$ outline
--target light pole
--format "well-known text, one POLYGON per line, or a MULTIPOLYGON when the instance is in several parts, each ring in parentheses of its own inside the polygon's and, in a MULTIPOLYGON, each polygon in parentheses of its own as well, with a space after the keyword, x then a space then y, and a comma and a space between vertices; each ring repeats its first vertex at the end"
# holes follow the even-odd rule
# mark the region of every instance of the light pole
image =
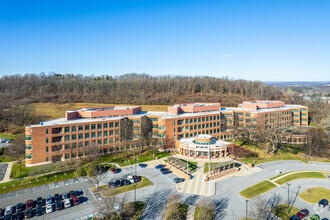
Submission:
POLYGON ((246 220, 247 220, 248 212, 248 202, 249 200, 244 201, 246 202, 246 220))
MULTIPOLYGON (((136 168, 137 162, 137 158, 135 158, 135 152, 134 150, 134 154, 135 166, 135 176, 137 176, 137 168, 136 170, 137 166, 136 168)), ((136 183, 134 183, 134 204, 136 204, 136 183)))
POLYGON ((287 199, 288 203, 288 210, 287 215, 289 215, 289 209, 290 205, 289 198, 289 186, 292 184, 287 183, 288 189, 288 201, 287 199))

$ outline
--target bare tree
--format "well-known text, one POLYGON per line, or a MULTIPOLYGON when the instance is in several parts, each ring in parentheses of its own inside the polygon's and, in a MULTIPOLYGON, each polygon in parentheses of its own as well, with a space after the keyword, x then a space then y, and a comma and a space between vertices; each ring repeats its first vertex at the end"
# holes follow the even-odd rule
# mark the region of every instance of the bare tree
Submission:
POLYGON ((25 155, 25 137, 24 135, 20 135, 9 145, 8 146, 5 151, 5 154, 8 156, 15 158, 15 159, 19 165, 20 171, 20 184, 21 182, 21 165, 25 155))
POLYGON ((280 210, 277 210, 275 207, 280 204, 280 202, 281 200, 279 195, 278 194, 274 194, 271 198, 267 200, 265 199, 257 198, 250 202, 250 206, 249 217, 252 217, 252 219, 259 220, 265 220, 265 219, 269 220, 278 219, 277 217, 272 214, 272 210, 275 214, 280 210))
POLYGON ((94 183, 97 190, 99 186, 99 184, 103 178, 101 169, 99 169, 97 165, 93 164, 90 164, 90 165, 87 169, 86 171, 88 178, 89 176, 94 183))
POLYGON ((98 211, 97 219, 107 220, 108 219, 116 219, 120 220, 121 219, 119 213, 115 210, 115 206, 118 200, 116 196, 114 195, 110 195, 112 196, 105 197, 101 200, 96 201, 95 206, 95 207, 98 211))
POLYGON ((214 218, 214 213, 216 209, 216 206, 213 200, 209 199, 204 199, 200 201, 199 201, 197 205, 196 204, 196 209, 199 209, 199 215, 194 217, 197 220, 210 220, 214 218))

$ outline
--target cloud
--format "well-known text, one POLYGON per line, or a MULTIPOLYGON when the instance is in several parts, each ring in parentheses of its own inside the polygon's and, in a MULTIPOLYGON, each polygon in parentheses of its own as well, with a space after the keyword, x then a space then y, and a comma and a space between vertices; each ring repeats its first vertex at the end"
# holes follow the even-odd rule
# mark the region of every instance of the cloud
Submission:
POLYGON ((210 58, 212 59, 219 59, 219 58, 223 59, 233 56, 229 54, 227 54, 223 55, 210 58))

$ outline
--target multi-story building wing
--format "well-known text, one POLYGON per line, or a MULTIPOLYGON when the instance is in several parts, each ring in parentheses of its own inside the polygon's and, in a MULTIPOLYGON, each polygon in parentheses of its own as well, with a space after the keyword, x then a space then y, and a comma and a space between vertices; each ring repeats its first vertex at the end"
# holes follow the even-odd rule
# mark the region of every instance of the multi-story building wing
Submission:
POLYGON ((223 140, 232 138, 230 130, 235 126, 244 127, 250 130, 252 135, 264 127, 275 128, 287 128, 293 126, 308 126, 308 107, 299 105, 286 105, 281 101, 251 101, 240 104, 237 108, 221 108, 220 103, 192 103, 169 106, 167 112, 142 112, 140 106, 120 107, 85 108, 65 112, 65 118, 61 118, 42 122, 37 125, 26 126, 26 166, 31 166, 49 163, 58 161, 78 158, 86 156, 89 150, 96 149, 103 154, 128 150, 137 145, 141 144, 140 139, 146 140, 152 138, 158 138, 159 145, 164 145, 173 139, 173 148, 175 140, 191 138, 204 134, 223 140))

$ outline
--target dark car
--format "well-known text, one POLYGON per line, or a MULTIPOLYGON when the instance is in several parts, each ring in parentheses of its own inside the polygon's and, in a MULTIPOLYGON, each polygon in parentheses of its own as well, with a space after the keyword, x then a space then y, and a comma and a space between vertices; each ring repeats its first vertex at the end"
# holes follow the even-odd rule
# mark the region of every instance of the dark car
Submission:
POLYGON ((160 164, 156 166, 155 169, 159 169, 165 167, 165 165, 161 164, 160 164))
POLYGON ((41 206, 39 207, 43 206, 43 202, 44 204, 43 199, 42 197, 38 197, 36 201, 36 205, 37 207, 41 206))
POLYGON ((18 212, 15 214, 13 214, 11 220, 20 220, 24 219, 24 217, 23 212, 18 212))
POLYGON ((0 208, 0 217, 3 217, 4 215, 5 209, 0 208))
POLYGON ((31 208, 33 208, 33 200, 30 200, 26 201, 26 209, 31 208))
POLYGON ((78 200, 77 196, 73 196, 75 197, 72 197, 72 200, 74 205, 78 205, 79 204, 79 200, 78 200))
POLYGON ((32 216, 32 208, 26 208, 25 213, 25 218, 31 218, 32 216))
POLYGON ((39 216, 43 215, 44 213, 43 212, 43 208, 40 206, 36 208, 36 215, 39 216))
POLYGON ((71 198, 75 196, 76 196, 76 192, 74 191, 70 191, 69 194, 71 198))
POLYGON ((132 183, 128 180, 126 179, 122 179, 124 180, 121 180, 124 185, 130 185, 132 183))
POLYGON ((133 178, 135 182, 140 182, 141 181, 141 177, 139 176, 135 176, 134 174, 133 178))
POLYGON ((62 210, 62 203, 61 202, 57 202, 56 204, 55 202, 55 209, 58 210, 62 210))
POLYGON ((118 186, 116 182, 109 182, 108 185, 110 189, 113 189, 119 187, 119 184, 118 186))
POLYGON ((320 220, 330 220, 327 218, 323 218, 320 220))
POLYGON ((22 203, 18 203, 16 206, 16 211, 19 212, 20 212, 24 210, 24 204, 22 203))
POLYGON ((146 168, 147 166, 147 164, 145 164, 139 163, 141 164, 137 164, 142 168, 146 168))
POLYGON ((175 183, 178 183, 183 182, 186 180, 183 178, 176 178, 172 181, 175 183))
POLYGON ((69 198, 69 195, 67 193, 63 193, 62 196, 63 199, 65 199, 69 198))
POLYGON ((164 176, 165 175, 171 173, 171 171, 167 170, 165 170, 161 172, 164 176))
POLYGON ((61 201, 61 198, 59 194, 55 194, 54 197, 54 201, 55 203, 61 201))
POLYGON ((292 216, 288 219, 291 220, 301 220, 301 218, 299 216, 295 215, 292 216))
POLYGON ((11 214, 8 214, 4 216, 3 219, 6 220, 11 220, 11 216, 12 218, 11 214))
POLYGON ((160 172, 165 171, 170 169, 164 167, 159 170, 162 171, 160 172))
POLYGON ((122 180, 116 180, 116 185, 117 183, 118 187, 125 185, 124 184, 122 180))
POLYGON ((301 219, 309 214, 309 210, 305 209, 303 209, 299 211, 296 215, 300 217, 301 219))
POLYGON ((328 201, 329 200, 323 199, 319 201, 318 204, 320 207, 326 207, 324 206, 328 205, 328 201))

